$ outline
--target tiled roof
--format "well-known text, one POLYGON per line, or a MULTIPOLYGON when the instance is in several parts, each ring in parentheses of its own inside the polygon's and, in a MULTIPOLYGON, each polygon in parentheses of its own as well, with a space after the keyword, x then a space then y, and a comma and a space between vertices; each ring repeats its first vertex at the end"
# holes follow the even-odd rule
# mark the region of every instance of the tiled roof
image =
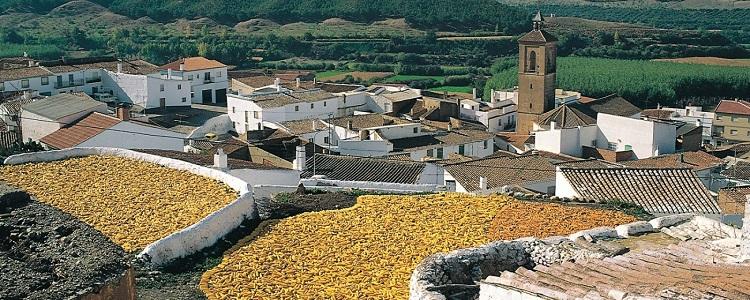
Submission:
POLYGON ((45 117, 51 120, 55 120, 84 111, 89 111, 106 104, 95 100, 86 94, 68 93, 64 93, 38 100, 22 106, 23 110, 28 111, 40 116, 45 117))
POLYGON ((510 158, 508 157, 498 157, 477 159, 444 166, 447 172, 452 176, 468 191, 475 191, 480 189, 479 184, 480 177, 487 177, 487 185, 488 189, 500 188, 505 185, 515 185, 546 180, 554 180, 555 176, 555 168, 549 161, 542 157, 535 155, 510 158))
POLYGON ((102 60, 95 60, 89 61, 81 59, 83 60, 50 61, 40 63, 51 72, 58 74, 62 73, 75 72, 86 70, 101 69, 107 70, 112 72, 116 72, 118 63, 122 63, 122 72, 126 74, 143 75, 153 74, 158 72, 158 67, 150 63, 143 60, 119 61, 114 59, 102 60))
POLYGON ((82 119, 70 125, 64 127, 40 139, 41 142, 54 148, 59 149, 74 147, 84 142, 121 122, 122 120, 96 112, 94 112, 82 119))
MULTIPOLYGON (((473 130, 453 130, 453 131, 407 138, 389 140, 393 145, 395 151, 403 151, 407 152, 416 150, 433 148, 437 145, 459 145, 486 140, 493 139, 494 135, 485 131, 473 130)), ((491 142, 487 147, 495 147, 491 142)))
POLYGON ((387 116, 380 114, 367 114, 363 115, 357 115, 338 118, 332 119, 331 122, 336 126, 346 128, 351 120, 352 126, 352 130, 358 130, 368 128, 399 124, 410 123, 410 122, 393 117, 387 116))
POLYGON ((190 57, 177 60, 162 66, 158 69, 165 70, 169 69, 176 70, 180 70, 180 63, 184 64, 184 71, 193 71, 210 69, 217 68, 228 67, 221 62, 214 60, 210 60, 206 58, 202 57, 190 57))
POLYGON ((264 108, 274 108, 296 103, 316 102, 328 99, 334 99, 337 97, 320 89, 315 89, 311 90, 286 92, 277 92, 248 96, 249 100, 254 102, 264 108))
POLYGON ((646 109, 641 112, 641 116, 660 120, 670 120, 672 115, 675 112, 670 110, 656 109, 646 109))
POLYGON ((539 43, 554 42, 558 39, 553 35, 544 30, 534 30, 524 35, 517 40, 520 42, 528 42, 539 43))
MULTIPOLYGON (((27 67, 4 69, 0 70, 0 82, 17 80, 36 77, 49 76, 53 75, 52 73, 42 68, 34 66, 36 67, 27 67)), ((20 86, 15 88, 21 89, 20 86)))
POLYGON ((689 168, 698 171, 718 166, 722 164, 724 161, 712 155, 702 151, 695 151, 693 152, 686 152, 661 155, 644 159, 619 162, 622 164, 630 167, 645 168, 689 168))
POLYGON ((555 122, 558 128, 574 128, 580 126, 585 126, 595 124, 596 120, 577 109, 564 104, 556 108, 539 116, 537 124, 546 127, 550 126, 552 122, 555 122))
POLYGON ((315 86, 327 92, 332 93, 341 93, 354 91, 359 90, 365 88, 362 85, 346 84, 324 83, 320 84, 316 85, 318 86, 315 86))
POLYGON ((719 196, 718 200, 723 214, 733 214, 744 215, 746 203, 747 203, 747 196, 750 195, 750 186, 736 186, 734 187, 726 187, 719 190, 719 196))
POLYGON ((8 114, 13 115, 17 114, 21 112, 23 106, 28 104, 39 99, 34 97, 24 97, 21 95, 13 99, 3 100, 0 104, 6 109, 8 114))
POLYGON ((517 134, 514 132, 500 132, 495 135, 500 138, 504 141, 523 151, 525 147, 524 144, 532 144, 535 142, 535 138, 533 135, 517 134))
POLYGON ((730 178, 744 180, 750 180, 750 162, 742 161, 737 161, 734 165, 728 166, 726 169, 722 170, 721 175, 730 178))
POLYGON ((416 91, 409 89, 408 90, 396 92, 384 93, 380 95, 384 97, 392 102, 397 102, 416 99, 422 97, 416 91))
POLYGON ((289 134, 294 135, 300 135, 328 129, 328 127, 325 123, 320 120, 316 119, 307 119, 303 120, 288 121, 279 123, 289 134))
POLYGON ((562 173, 581 197, 587 200, 603 201, 618 200, 636 204, 641 206, 648 212, 654 214, 697 213, 716 214, 720 213, 717 203, 705 186, 691 169, 687 168, 678 169, 672 168, 653 169, 649 168, 611 168, 589 169, 561 168, 562 173))
POLYGON ((605 97, 599 98, 595 100, 583 103, 579 102, 571 105, 571 107, 575 108, 595 119, 598 113, 602 113, 619 116, 630 117, 641 112, 641 109, 631 103, 622 97, 613 94, 605 97))
POLYGON ((721 100, 716 109, 715 110, 716 113, 736 114, 745 115, 750 115, 750 102, 741 100, 721 100))
POLYGON ((567 161, 554 164, 560 167, 565 167, 581 169, 590 169, 613 168, 621 168, 625 167, 624 165, 603 160, 599 159, 586 159, 582 160, 567 161))
MULTIPOLYGON (((746 262, 738 263, 741 259, 738 251, 722 245, 734 245, 728 240, 724 243, 716 243, 704 233, 693 233, 694 237, 707 240, 691 240, 675 244, 669 241, 662 242, 665 246, 652 242, 653 238, 640 240, 633 238, 628 239, 645 248, 606 258, 587 257, 554 264, 548 266, 540 264, 531 269, 520 267, 512 271, 503 271, 499 277, 491 277, 485 280, 484 284, 496 285, 523 295, 530 295, 528 299, 711 299, 742 300, 750 298, 750 292, 746 288, 750 283, 750 265, 746 262)), ((692 229, 676 229, 686 233, 692 229)))
POLYGON ((235 80, 250 87, 254 88, 258 88, 275 84, 275 78, 270 76, 252 76, 248 77, 232 78, 235 80))
MULTIPOLYGON (((169 150, 143 149, 138 149, 134 151, 180 160, 203 166, 214 166, 214 158, 212 154, 203 154, 191 153, 169 150)), ((260 164, 238 159, 228 158, 227 160, 229 169, 261 169, 265 170, 276 169, 284 169, 275 166, 260 164)))
POLYGON ((565 162, 579 161, 583 159, 563 154, 556 153, 540 150, 529 150, 518 155, 521 156, 537 155, 547 159, 549 161, 554 164, 565 162))
POLYGON ((392 160, 388 159, 330 155, 320 154, 316 154, 313 158, 308 159, 306 163, 306 170, 302 175, 303 178, 308 178, 312 176, 314 167, 316 175, 324 175, 329 179, 348 181, 360 181, 381 182, 411 184, 416 184, 426 165, 425 163, 409 161, 392 160))
POLYGON ((702 133, 702 127, 692 123, 680 122, 677 125, 676 132, 676 136, 679 137, 693 132, 696 131, 700 132, 701 135, 702 133))

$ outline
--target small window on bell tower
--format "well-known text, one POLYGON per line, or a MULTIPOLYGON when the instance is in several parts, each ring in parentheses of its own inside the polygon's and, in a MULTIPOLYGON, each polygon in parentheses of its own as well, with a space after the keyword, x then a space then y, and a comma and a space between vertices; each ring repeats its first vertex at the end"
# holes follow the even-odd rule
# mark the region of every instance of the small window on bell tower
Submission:
POLYGON ((527 72, 536 72, 537 61, 536 60, 536 52, 534 51, 530 51, 528 59, 527 72))

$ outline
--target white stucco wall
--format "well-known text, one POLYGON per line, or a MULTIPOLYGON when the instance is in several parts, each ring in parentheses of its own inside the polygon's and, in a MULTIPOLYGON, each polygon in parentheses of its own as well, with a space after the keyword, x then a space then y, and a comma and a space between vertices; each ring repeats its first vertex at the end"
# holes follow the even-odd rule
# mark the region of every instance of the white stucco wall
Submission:
POLYGON ((358 140, 339 140, 337 150, 343 155, 373 157, 384 156, 393 151, 393 144, 384 140, 366 140, 362 141, 358 140))
POLYGON ((555 196, 571 198, 576 197, 581 197, 575 190, 570 182, 564 175, 560 170, 559 166, 556 171, 555 184, 555 196))
POLYGON ((75 113, 61 118, 57 120, 51 120, 45 117, 33 113, 29 111, 23 110, 21 114, 22 119, 21 124, 22 136, 24 141, 32 140, 37 141, 43 137, 56 131, 66 124, 72 123, 86 116, 92 112, 99 112, 107 115, 107 105, 104 103, 101 104, 93 108, 75 113))
POLYGON ((79 147, 107 147, 127 149, 153 149, 183 151, 184 147, 184 134, 149 126, 146 126, 131 122, 121 122, 108 129, 76 146, 79 147))
POLYGON ((299 184, 300 178, 300 171, 288 169, 275 169, 271 170, 253 169, 233 169, 226 171, 231 175, 241 179, 246 182, 251 186, 258 185, 284 185, 295 186, 299 184))
POLYGON ((624 151, 627 145, 631 146, 633 151, 639 160, 641 159, 663 154, 675 153, 676 130, 676 126, 664 123, 611 115, 600 113, 597 118, 597 125, 599 129, 599 134, 597 140, 597 146, 600 148, 607 148, 608 143, 617 143, 617 151, 624 151))

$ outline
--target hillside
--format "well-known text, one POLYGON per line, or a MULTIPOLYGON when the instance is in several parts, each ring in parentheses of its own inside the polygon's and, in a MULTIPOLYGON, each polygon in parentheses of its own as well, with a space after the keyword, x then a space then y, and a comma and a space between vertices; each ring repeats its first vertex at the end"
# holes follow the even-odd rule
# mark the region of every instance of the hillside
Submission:
MULTIPOLYGON (((606 7, 647 8, 660 8, 683 9, 725 9, 750 8, 750 1, 742 0, 683 0, 671 1, 649 0, 606 0, 602 1, 592 0, 547 0, 544 4, 559 5, 582 5, 606 7)), ((523 0, 500 0, 498 2, 516 5, 525 5, 530 2, 523 0)))
MULTIPOLYGON (((393 0, 371 1, 332 0, 322 2, 314 0, 288 1, 264 0, 216 0, 188 1, 170 0, 162 1, 138 0, 93 0, 115 13, 135 19, 146 16, 163 23, 172 23, 179 19, 190 19, 209 18, 223 25, 234 26, 238 23, 252 19, 267 19, 280 24, 287 24, 297 22, 320 22, 333 18, 344 18, 350 22, 370 23, 387 19, 404 18, 408 24, 417 28, 455 31, 480 30, 501 30, 511 32, 518 32, 528 26, 528 12, 489 0, 463 0, 461 10, 455 10, 455 0, 431 0, 428 6, 421 0, 393 0)), ((81 9, 80 0, 0 0, 0 12, 26 12, 40 14, 45 14, 68 2, 79 2, 75 6, 81 9)))

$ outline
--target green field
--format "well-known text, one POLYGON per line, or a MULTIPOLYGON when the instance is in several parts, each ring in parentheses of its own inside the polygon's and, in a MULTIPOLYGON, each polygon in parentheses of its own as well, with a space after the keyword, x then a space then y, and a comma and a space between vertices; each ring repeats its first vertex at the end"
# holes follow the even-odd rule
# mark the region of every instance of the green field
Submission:
POLYGON ((385 83, 408 83, 412 81, 418 80, 431 79, 435 80, 439 82, 443 82, 445 78, 445 76, 435 76, 413 75, 395 75, 390 77, 389 77, 384 80, 385 83))
POLYGON ((316 75, 317 79, 321 80, 325 80, 327 78, 333 77, 337 76, 341 74, 348 73, 349 71, 332 70, 330 71, 316 72, 316 75))
MULTIPOLYGON (((750 94, 750 68, 744 67, 705 65, 655 61, 624 60, 578 57, 560 57, 558 62, 557 87, 567 90, 580 91, 584 96, 599 97, 616 93, 643 108, 654 107, 658 104, 665 105, 680 105, 690 101, 706 104, 714 104, 718 100, 738 97, 743 98, 750 94)), ((517 68, 513 66, 497 72, 485 85, 485 94, 491 89, 510 88, 517 85, 517 68)))
POLYGON ((442 87, 438 87, 429 89, 431 91, 439 92, 446 91, 444 92, 461 93, 472 93, 473 89, 472 87, 468 86, 440 86, 442 87))

